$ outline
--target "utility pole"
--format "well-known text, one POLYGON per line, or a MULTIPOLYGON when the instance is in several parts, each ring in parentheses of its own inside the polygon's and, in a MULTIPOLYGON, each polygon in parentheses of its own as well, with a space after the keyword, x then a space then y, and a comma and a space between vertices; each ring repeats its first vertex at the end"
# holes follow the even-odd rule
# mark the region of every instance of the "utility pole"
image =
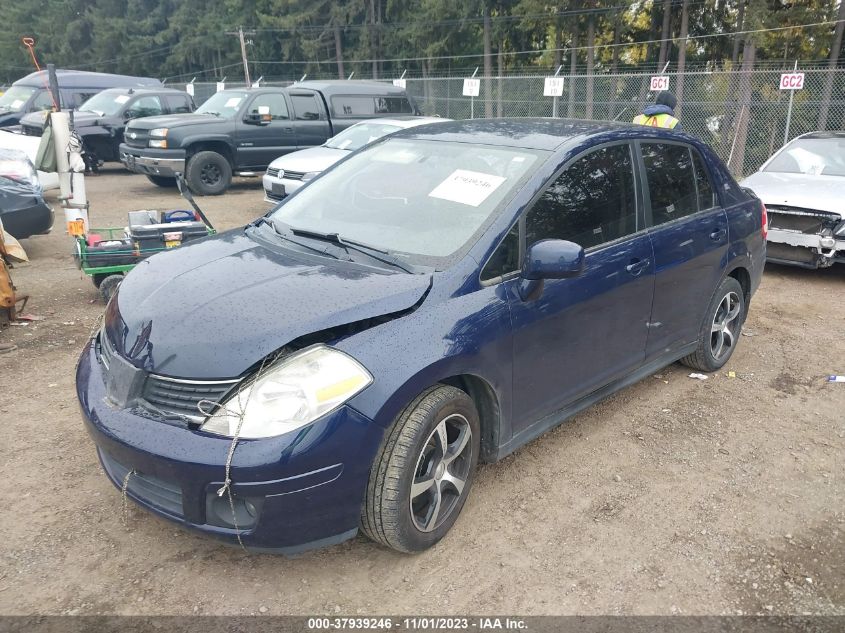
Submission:
POLYGON ((244 31, 242 26, 239 27, 237 32, 226 32, 226 34, 233 35, 237 35, 239 38, 243 64, 244 68, 244 74, 246 86, 249 87, 252 85, 251 83, 248 65, 248 61, 247 57, 245 35, 255 35, 255 30, 244 31))

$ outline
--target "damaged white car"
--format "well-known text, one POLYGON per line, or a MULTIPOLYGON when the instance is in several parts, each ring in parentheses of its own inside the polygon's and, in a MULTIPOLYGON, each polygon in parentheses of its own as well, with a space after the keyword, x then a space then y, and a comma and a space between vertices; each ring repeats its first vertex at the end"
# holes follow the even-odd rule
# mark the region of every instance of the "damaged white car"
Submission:
POLYGON ((769 227, 767 241, 767 261, 809 268, 829 267, 836 262, 845 263, 845 132, 813 132, 798 137, 780 149, 756 173, 742 181, 740 185, 752 189, 765 205, 768 211, 769 227))

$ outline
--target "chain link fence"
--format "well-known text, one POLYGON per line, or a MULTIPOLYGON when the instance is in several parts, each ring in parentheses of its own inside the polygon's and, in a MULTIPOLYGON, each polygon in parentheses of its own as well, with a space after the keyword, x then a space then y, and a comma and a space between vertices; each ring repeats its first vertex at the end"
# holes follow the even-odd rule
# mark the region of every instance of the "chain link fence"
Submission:
MULTIPOLYGON (((781 68, 749 70, 697 70, 680 75, 670 73, 670 90, 678 96, 679 104, 676 113, 685 131, 708 142, 738 178, 752 173, 786 140, 812 130, 845 130, 845 69, 797 69, 805 74, 803 90, 780 90, 781 68)), ((463 95, 463 77, 407 78, 404 84, 425 114, 454 119, 490 117, 560 117, 584 119, 630 121, 646 105, 654 101, 654 94, 648 90, 653 72, 564 75, 563 96, 544 97, 544 75, 480 77, 480 95, 474 98, 463 95)), ((216 83, 194 83, 195 101, 200 104, 216 91, 216 83)), ((290 81, 269 81, 261 85, 291 85, 290 81)), ((184 89, 186 84, 169 85, 184 89)))

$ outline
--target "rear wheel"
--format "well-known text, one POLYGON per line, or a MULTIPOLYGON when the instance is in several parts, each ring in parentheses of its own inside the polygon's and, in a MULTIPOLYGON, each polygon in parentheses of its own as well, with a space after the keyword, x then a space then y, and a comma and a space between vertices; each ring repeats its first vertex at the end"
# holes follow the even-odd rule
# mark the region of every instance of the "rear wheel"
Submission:
POLYGON ((227 159, 219 153, 212 151, 199 151, 191 157, 187 164, 185 177, 189 186, 192 191, 201 195, 220 195, 228 189, 231 183, 232 169, 227 159))
POLYGON ((718 370, 729 360, 737 345, 745 317, 745 299, 743 289, 737 280, 728 276, 722 282, 711 300, 701 329, 697 348, 695 352, 682 359, 683 364, 700 371, 710 372, 718 370))
POLYGON ((478 459, 480 443, 480 422, 474 403, 465 392, 451 386, 439 385, 424 392, 397 418, 372 466, 361 522, 363 531, 372 539, 394 549, 405 552, 415 552, 427 549, 442 539, 456 521, 469 493, 478 459))
POLYGON ((170 177, 147 175, 148 180, 159 187, 168 188, 176 187, 176 177, 170 177))

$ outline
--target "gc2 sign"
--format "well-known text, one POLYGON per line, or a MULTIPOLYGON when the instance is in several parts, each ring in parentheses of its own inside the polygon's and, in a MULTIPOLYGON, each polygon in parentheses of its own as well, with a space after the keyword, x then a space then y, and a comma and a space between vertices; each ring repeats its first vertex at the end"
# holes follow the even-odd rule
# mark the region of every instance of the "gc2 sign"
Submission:
POLYGON ((803 86, 805 74, 803 73, 794 72, 792 73, 785 73, 781 74, 779 88, 782 90, 798 90, 803 89, 803 86))
POLYGON ((652 76, 650 79, 650 92, 656 92, 665 91, 669 89, 669 76, 652 76))
POLYGON ((465 78, 463 82, 463 96, 479 97, 480 92, 480 79, 476 78, 465 78))

